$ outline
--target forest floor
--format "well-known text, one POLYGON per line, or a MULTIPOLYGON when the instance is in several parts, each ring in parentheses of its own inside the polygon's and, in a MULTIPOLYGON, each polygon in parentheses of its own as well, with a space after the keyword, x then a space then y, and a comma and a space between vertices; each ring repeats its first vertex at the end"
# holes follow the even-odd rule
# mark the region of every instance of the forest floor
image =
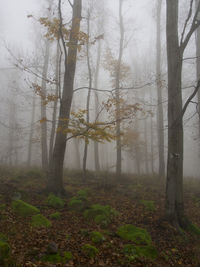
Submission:
MULTIPOLYGON (((179 232, 162 219, 164 215, 165 192, 164 183, 156 177, 125 175, 118 184, 112 174, 103 173, 97 178, 93 172, 88 174, 88 179, 86 183, 82 182, 80 172, 70 171, 65 173, 65 187, 67 195, 64 199, 65 206, 61 209, 53 208, 47 204, 47 195, 43 193, 45 186, 45 178, 38 169, 29 170, 21 169, 9 170, 5 168, 0 168, 0 235, 6 236, 10 249, 9 259, 1 266, 15 266, 19 267, 26 266, 73 266, 77 267, 92 266, 122 266, 126 267, 131 266, 200 266, 200 237, 190 233, 179 232), (152 244, 159 253, 155 260, 148 257, 134 257, 134 252, 125 253, 124 246, 132 243, 116 234, 118 227, 129 224, 145 229, 151 236, 152 244), (12 207, 12 202, 18 198, 40 209, 41 214, 50 220, 52 226, 39 228, 31 226, 31 218, 17 215, 12 207), (83 209, 88 209, 92 204, 108 205, 118 212, 107 225, 101 225, 85 218, 83 209), (70 201, 81 190, 82 194, 87 191, 87 206, 79 209, 77 205, 73 207, 69 205, 70 201), (44 259, 50 246, 54 246, 54 253, 61 255, 59 259, 55 258, 50 262, 44 259), (103 234, 104 238, 98 242, 93 242, 90 235, 94 230, 103 234), (70 257, 65 262, 61 259, 65 251, 71 252, 70 257), (93 250, 90 254, 83 248, 85 244, 91 244, 93 250), (58 218, 52 219, 51 214, 59 212, 58 218)), ((200 180, 190 179, 185 179, 185 212, 194 224, 200 225, 200 180)))

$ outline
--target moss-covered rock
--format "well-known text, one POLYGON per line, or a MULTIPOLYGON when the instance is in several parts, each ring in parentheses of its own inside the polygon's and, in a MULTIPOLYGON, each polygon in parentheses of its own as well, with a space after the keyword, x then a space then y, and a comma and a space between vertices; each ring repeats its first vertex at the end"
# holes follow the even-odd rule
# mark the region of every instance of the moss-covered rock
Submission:
POLYGON ((105 239, 105 238, 103 234, 97 231, 93 231, 91 234, 91 238, 92 242, 97 243, 101 243, 106 240, 105 239))
POLYGON ((60 212, 56 212, 52 214, 49 216, 51 219, 57 220, 61 218, 61 213, 60 212))
POLYGON ((71 209, 75 211, 81 211, 83 210, 85 205, 84 206, 84 202, 80 199, 76 197, 72 197, 70 200, 69 204, 68 204, 70 208, 71 209))
POLYGON ((92 205, 90 209, 87 209, 84 213, 84 217, 87 219, 95 221, 98 224, 102 226, 106 226, 111 222, 113 217, 118 215, 118 212, 114 209, 112 208, 108 205, 102 206, 104 205, 95 204, 97 205, 92 205))
POLYGON ((158 252, 155 247, 151 246, 152 245, 142 246, 137 246, 130 244, 128 244, 124 246, 123 250, 124 254, 128 256, 130 260, 131 259, 142 258, 152 259, 156 259, 158 256, 158 252))
POLYGON ((34 215, 32 218, 31 224, 32 226, 37 228, 46 227, 50 227, 51 225, 51 223, 47 218, 40 214, 36 214, 38 215, 34 215))
POLYGON ((99 252, 99 251, 96 247, 89 244, 86 244, 82 246, 82 250, 85 255, 91 258, 94 258, 99 252))
POLYGON ((124 240, 131 241, 135 243, 135 244, 142 245, 150 245, 152 241, 151 238, 150 234, 144 229, 140 228, 130 224, 126 224, 128 225, 124 225, 118 228, 117 233, 117 235, 121 237, 124 240))
POLYGON ((0 263, 3 263, 5 259, 9 258, 10 251, 10 247, 8 243, 3 241, 0 241, 0 263))
POLYGON ((145 200, 141 200, 141 204, 145 207, 146 210, 151 211, 152 211, 152 212, 156 210, 155 204, 154 201, 145 200))
POLYGON ((40 212, 39 209, 21 200, 16 200, 12 202, 12 208, 16 214, 20 215, 21 216, 26 217, 34 215, 39 213, 40 212))
POLYGON ((200 235, 200 229, 196 224, 192 224, 192 223, 188 225, 187 230, 188 231, 193 234, 196 235, 200 235))
POLYGON ((51 195, 50 193, 47 199, 47 204, 51 207, 58 209, 60 209, 64 208, 65 203, 63 199, 51 193, 51 195))
POLYGON ((68 251, 67 251, 63 253, 63 255, 62 257, 59 253, 53 254, 49 254, 45 255, 40 259, 44 262, 48 262, 54 264, 60 263, 64 264, 72 259, 73 257, 72 253, 68 251))

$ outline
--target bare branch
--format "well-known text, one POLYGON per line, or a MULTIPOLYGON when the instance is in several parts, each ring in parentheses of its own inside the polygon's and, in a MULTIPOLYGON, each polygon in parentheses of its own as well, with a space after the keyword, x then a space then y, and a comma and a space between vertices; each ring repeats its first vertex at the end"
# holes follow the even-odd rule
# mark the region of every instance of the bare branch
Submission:
POLYGON ((59 18, 60 19, 59 32, 63 47, 65 56, 65 64, 67 61, 67 51, 64 39, 62 30, 63 22, 62 15, 61 4, 61 0, 59 0, 58 6, 59 18))
POLYGON ((188 106, 192 99, 194 98, 200 87, 200 79, 199 79, 195 88, 193 92, 187 100, 184 105, 182 111, 182 117, 183 117, 188 106))
POLYGON ((193 0, 191 0, 190 3, 190 7, 187 18, 185 21, 185 22, 182 34, 181 35, 180 47, 182 45, 185 33, 186 28, 188 23, 190 19, 192 14, 193 0))
POLYGON ((68 0, 69 3, 72 8, 73 8, 73 5, 70 0, 68 0))
POLYGON ((200 0, 199 2, 196 9, 192 22, 190 29, 185 38, 180 45, 181 52, 183 53, 191 37, 194 32, 200 25, 200 20, 197 19, 198 15, 198 14, 200 11, 200 0))

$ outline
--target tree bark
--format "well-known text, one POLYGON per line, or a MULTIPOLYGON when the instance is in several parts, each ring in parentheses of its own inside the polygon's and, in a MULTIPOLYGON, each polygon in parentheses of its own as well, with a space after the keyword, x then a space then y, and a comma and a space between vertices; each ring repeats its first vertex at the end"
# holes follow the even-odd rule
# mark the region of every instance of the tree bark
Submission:
POLYGON ((117 138, 116 143, 117 156, 116 161, 116 175, 117 179, 120 179, 121 178, 122 158, 121 153, 122 155, 121 144, 121 138, 120 136, 121 132, 120 113, 120 80, 121 64, 123 52, 124 36, 124 29, 122 11, 122 4, 123 0, 119 0, 119 10, 120 30, 120 36, 119 53, 118 60, 116 68, 116 79, 115 83, 116 87, 116 134, 117 138))
POLYGON ((28 151, 27 166, 29 167, 31 166, 32 154, 32 145, 34 132, 34 128, 35 114, 35 109, 36 103, 35 105, 36 100, 36 96, 34 91, 33 93, 32 106, 31 122, 30 132, 29 139, 28 151))
POLYGON ((60 57, 59 44, 57 43, 56 61, 56 68, 55 72, 56 88, 55 94, 56 98, 54 102, 53 108, 52 121, 52 125, 50 137, 49 150, 49 165, 51 165, 53 156, 53 148, 55 136, 56 126, 57 111, 58 101, 60 85, 60 67, 59 69, 60 61, 60 57))
MULTIPOLYGON (((68 46, 68 56, 66 52, 66 47, 64 46, 65 56, 65 71, 64 76, 63 91, 60 106, 57 130, 56 135, 53 153, 53 158, 52 163, 49 169, 47 189, 48 191, 53 192, 57 194, 64 194, 63 179, 63 165, 65 153, 66 145, 66 137, 67 135, 65 131, 58 129, 66 129, 68 126, 68 121, 70 117, 70 113, 72 101, 73 93, 74 81, 76 66, 78 37, 80 29, 81 14, 82 6, 82 0, 74 0, 73 7, 72 23, 72 27, 70 33, 70 38, 68 46)), ((61 27, 62 29, 62 23, 61 6, 61 1, 59 0, 61 27)), ((61 36, 63 44, 65 45, 64 41, 63 36, 61 36)))
POLYGON ((183 54, 179 47, 178 34, 178 0, 167 0, 167 49, 168 71, 168 153, 167 174, 166 197, 166 210, 167 216, 171 223, 182 226, 183 217, 184 213, 183 196, 183 135, 182 112, 182 98, 181 83, 182 61, 183 54))
MULTIPOLYGON (((98 41, 97 55, 96 68, 94 80, 94 88, 98 88, 98 84, 99 72, 100 67, 101 51, 101 40, 98 41)), ((99 146, 98 142, 95 141, 94 144, 94 152, 95 168, 96 172, 99 172, 100 170, 99 151, 99 146)), ((95 118, 97 118, 98 114, 98 109, 99 103, 98 94, 95 90, 95 118)))
MULTIPOLYGON (((87 115, 86 120, 88 124, 90 120, 90 101, 91 95, 92 79, 92 75, 90 61, 90 49, 89 38, 86 46, 87 48, 87 63, 88 71, 89 81, 88 90, 87 101, 86 105, 87 115)), ((87 162, 88 146, 88 142, 87 138, 86 138, 84 146, 83 167, 83 180, 86 181, 86 168, 87 162)), ((90 12, 88 9, 87 26, 87 30, 88 38, 90 35, 90 12)))
POLYGON ((162 93, 161 69, 161 12, 162 0, 158 0, 157 7, 157 13, 156 34, 156 63, 157 91, 157 106, 158 104, 157 113, 157 128, 158 144, 159 164, 158 173, 160 177, 164 177, 165 175, 165 169, 164 148, 164 131, 163 114, 162 93))
POLYGON ((47 171, 48 169, 48 149, 47 140, 47 125, 46 105, 44 104, 44 100, 46 100, 46 87, 47 81, 46 83, 47 77, 48 68, 49 60, 50 44, 49 40, 46 40, 45 49, 44 61, 42 77, 41 94, 42 94, 41 101, 41 121, 42 119, 41 128, 41 143, 42 161, 42 166, 43 170, 47 171))

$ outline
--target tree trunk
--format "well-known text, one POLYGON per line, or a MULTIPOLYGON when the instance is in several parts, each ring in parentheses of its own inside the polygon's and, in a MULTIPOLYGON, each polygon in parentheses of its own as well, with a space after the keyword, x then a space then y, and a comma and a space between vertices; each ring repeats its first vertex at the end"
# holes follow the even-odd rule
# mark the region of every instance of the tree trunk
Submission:
POLYGON ((30 132, 29 139, 28 151, 27 166, 29 167, 31 166, 32 154, 32 146, 34 131, 34 127, 35 115, 36 97, 35 92, 33 92, 32 107, 31 122, 30 132))
POLYGON ((168 70, 168 153, 167 174, 166 197, 166 210, 167 216, 171 223, 175 225, 182 226, 184 217, 183 192, 183 136, 182 113, 182 98, 181 83, 182 61, 183 54, 179 47, 178 34, 178 0, 167 0, 167 48, 168 70))
POLYGON ((156 34, 156 62, 157 92, 157 106, 158 104, 157 113, 157 126, 158 144, 159 164, 159 166, 158 173, 160 177, 164 177, 165 175, 165 169, 164 148, 164 131, 163 114, 162 93, 161 69, 161 12, 162 0, 158 0, 157 7, 157 13, 156 34))
MULTIPOLYGON (((101 50, 101 40, 98 41, 97 56, 96 69, 95 73, 94 84, 94 88, 98 88, 99 69, 100 68, 101 50)), ((99 146, 98 142, 95 141, 94 144, 94 152, 95 168, 96 172, 99 172, 100 170, 99 153, 99 146)), ((99 103, 98 94, 95 90, 95 118, 97 118, 98 114, 98 109, 99 103)))
POLYGON ((147 118, 144 118, 144 152, 145 156, 144 154, 145 158, 144 156, 145 160, 145 173, 148 174, 149 174, 149 166, 148 151, 148 142, 147 127, 147 118))
MULTIPOLYGON (((200 28, 198 28, 196 32, 196 70, 197 82, 200 78, 200 28)), ((200 138, 200 90, 198 90, 197 96, 199 107, 198 105, 199 118, 198 125, 199 123, 198 127, 199 125, 198 129, 199 131, 198 135, 199 133, 199 140, 200 138)), ((200 0, 195 0, 196 8, 198 7, 199 1, 200 0)), ((199 154, 200 152, 200 144, 199 146, 199 154)))
POLYGON ((46 83, 48 68, 49 60, 49 56, 50 44, 49 40, 46 40, 45 49, 44 63, 42 76, 41 95, 42 93, 41 102, 41 121, 42 119, 41 127, 41 143, 42 161, 42 166, 43 170, 47 171, 48 169, 48 155, 47 136, 47 130, 46 105, 44 104, 44 100, 46 100, 46 87, 47 81, 46 83))
POLYGON ((121 147, 121 135, 120 137, 121 132, 120 113, 120 80, 121 64, 123 52, 124 36, 124 29, 122 11, 122 4, 123 0, 119 0, 119 10, 120 30, 120 36, 119 53, 117 65, 116 70, 116 79, 115 83, 116 87, 116 134, 117 138, 116 143, 117 156, 116 161, 116 173, 117 179, 120 179, 121 177, 122 155, 121 157, 122 152, 121 147))
POLYGON ((49 150, 49 164, 50 166, 52 162, 53 152, 53 148, 55 136, 56 124, 57 112, 58 100, 60 85, 60 67, 59 69, 60 62, 60 58, 59 45, 57 42, 56 64, 55 76, 56 84, 56 90, 55 94, 56 98, 54 102, 52 118, 52 125, 50 137, 49 150))
MULTIPOLYGON (((87 48, 87 64, 88 70, 89 82, 88 91, 86 107, 87 112, 87 116, 86 120, 88 124, 89 123, 90 117, 90 99, 91 95, 92 79, 92 75, 90 61, 90 55, 89 38, 86 46, 87 48)), ((83 180, 86 181, 86 167, 87 163, 88 145, 88 139, 86 138, 84 146, 83 166, 83 180)), ((87 30, 88 38, 90 35, 90 11, 88 11, 87 24, 87 30)))
MULTIPOLYGON (((64 194, 63 179, 63 165, 65 153, 66 145, 66 131, 62 131, 68 127, 68 121, 70 117, 70 113, 73 94, 74 81, 76 66, 78 37, 80 29, 81 14, 82 6, 82 0, 74 0, 73 7, 72 23, 72 27, 70 33, 70 39, 68 45, 69 47, 67 56, 65 45, 63 46, 65 51, 65 71, 64 76, 63 91, 60 106, 59 116, 57 129, 54 147, 53 152, 53 158, 52 163, 49 169, 47 189, 48 191, 53 192, 57 194, 64 194)), ((59 0, 59 4, 61 25, 62 25, 61 6, 61 1, 59 0)), ((64 40, 62 36, 62 41, 64 45, 64 40)))

